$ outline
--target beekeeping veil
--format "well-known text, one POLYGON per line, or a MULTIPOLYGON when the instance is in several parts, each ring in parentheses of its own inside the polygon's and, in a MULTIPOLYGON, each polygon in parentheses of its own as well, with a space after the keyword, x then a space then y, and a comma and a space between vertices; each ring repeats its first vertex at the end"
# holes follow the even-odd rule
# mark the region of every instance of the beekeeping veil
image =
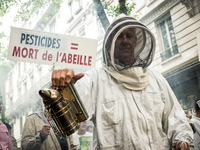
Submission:
POLYGON ((153 35, 149 29, 144 25, 132 17, 123 15, 121 15, 115 19, 108 28, 106 32, 103 44, 103 54, 104 64, 103 68, 112 76, 122 83, 126 88, 134 90, 140 90, 147 86, 148 84, 148 72, 146 68, 151 64, 155 51, 155 39, 153 35), (118 59, 114 58, 114 56, 115 42, 117 38, 123 30, 127 29, 128 28, 134 28, 134 30, 136 37, 136 46, 134 50, 134 64, 131 66, 124 66, 118 59), (132 84, 137 84, 136 87, 132 84))

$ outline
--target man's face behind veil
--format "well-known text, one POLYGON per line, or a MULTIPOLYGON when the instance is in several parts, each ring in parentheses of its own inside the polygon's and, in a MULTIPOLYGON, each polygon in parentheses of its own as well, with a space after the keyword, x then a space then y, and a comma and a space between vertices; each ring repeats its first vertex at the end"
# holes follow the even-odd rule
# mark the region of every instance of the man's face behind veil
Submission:
POLYGON ((134 62, 134 50, 136 46, 136 41, 137 39, 135 35, 135 31, 134 28, 130 28, 123 30, 117 38, 115 44, 114 57, 118 59, 119 59, 120 62, 126 66, 132 66, 134 62))

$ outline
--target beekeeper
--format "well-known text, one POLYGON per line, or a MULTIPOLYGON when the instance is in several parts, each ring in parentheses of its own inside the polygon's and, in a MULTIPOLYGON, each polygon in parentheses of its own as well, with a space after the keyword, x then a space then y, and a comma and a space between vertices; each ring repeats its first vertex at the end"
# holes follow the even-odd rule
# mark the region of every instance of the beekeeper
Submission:
POLYGON ((148 67, 152 62, 155 52, 155 37, 147 27, 133 18, 128 16, 123 15, 116 18, 110 26, 109 26, 105 35, 103 46, 103 63, 102 67, 92 69, 84 73, 77 74, 75 75, 73 70, 69 69, 58 70, 54 70, 52 74, 52 86, 57 87, 61 89, 68 85, 72 78, 78 91, 78 92, 89 115, 89 119, 93 121, 95 128, 93 138, 93 149, 114 150, 162 150, 167 149, 188 150, 193 148, 193 133, 187 121, 187 119, 182 109, 169 85, 163 76, 159 73, 148 67))

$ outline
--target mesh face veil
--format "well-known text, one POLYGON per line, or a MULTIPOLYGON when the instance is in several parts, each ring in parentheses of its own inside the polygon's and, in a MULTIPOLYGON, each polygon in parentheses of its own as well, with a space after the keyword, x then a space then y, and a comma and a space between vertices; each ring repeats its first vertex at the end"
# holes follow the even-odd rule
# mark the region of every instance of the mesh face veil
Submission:
POLYGON ((115 57, 114 59, 115 42, 117 38, 123 30, 130 28, 134 28, 135 35, 137 40, 136 41, 136 46, 134 50, 134 64, 130 67, 139 66, 143 68, 144 68, 148 67, 151 63, 153 59, 155 51, 155 40, 154 36, 148 28, 144 25, 136 20, 132 17, 123 15, 120 15, 119 17, 115 19, 111 25, 107 29, 103 44, 103 55, 104 63, 108 66, 112 66, 117 70, 122 70, 128 67, 123 66, 115 57))

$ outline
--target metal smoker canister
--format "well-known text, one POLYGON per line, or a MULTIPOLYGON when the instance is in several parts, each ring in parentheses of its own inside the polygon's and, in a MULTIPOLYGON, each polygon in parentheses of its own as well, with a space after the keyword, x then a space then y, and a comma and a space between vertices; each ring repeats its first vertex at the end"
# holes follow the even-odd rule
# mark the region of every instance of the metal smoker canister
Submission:
MULTIPOLYGON (((47 110, 49 114, 48 115, 52 118, 55 123, 53 123, 54 125, 55 126, 56 123, 57 127, 56 127, 52 127, 53 131, 54 130, 58 128, 61 133, 61 135, 66 136, 68 136, 74 133, 79 127, 79 121, 77 118, 76 114, 75 114, 69 101, 64 100, 62 95, 56 90, 52 89, 48 90, 40 90, 39 93, 43 100, 44 105, 47 110)), ((51 126, 53 125, 51 124, 52 120, 50 122, 48 118, 47 119, 51 126)))

